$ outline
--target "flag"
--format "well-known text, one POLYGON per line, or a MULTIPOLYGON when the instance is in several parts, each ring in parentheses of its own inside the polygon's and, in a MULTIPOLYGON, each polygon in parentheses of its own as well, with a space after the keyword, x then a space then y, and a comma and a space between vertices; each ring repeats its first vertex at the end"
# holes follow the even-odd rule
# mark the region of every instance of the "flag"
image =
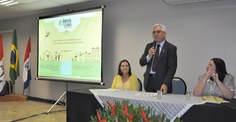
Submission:
POLYGON ((30 68, 31 70, 30 65, 30 51, 31 53, 30 44, 30 38, 29 38, 26 49, 24 60, 23 76, 24 88, 25 90, 29 85, 29 83, 31 79, 31 73, 30 68))
POLYGON ((2 35, 0 35, 0 93, 1 93, 6 83, 4 75, 4 71, 3 60, 3 48, 2 39, 2 35))
POLYGON ((16 30, 14 30, 12 40, 11 50, 10 63, 10 70, 9 74, 10 78, 14 85, 15 81, 19 75, 19 60, 18 56, 17 41, 16 34, 16 30))

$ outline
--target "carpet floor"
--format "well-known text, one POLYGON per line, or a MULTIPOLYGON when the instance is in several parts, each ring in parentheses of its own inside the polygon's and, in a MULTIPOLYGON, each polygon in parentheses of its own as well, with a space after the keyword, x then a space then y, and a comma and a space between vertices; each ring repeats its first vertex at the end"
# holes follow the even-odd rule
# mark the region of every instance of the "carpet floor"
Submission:
POLYGON ((28 100, 25 102, 0 102, 0 122, 66 122, 66 107, 64 106, 58 105, 54 106, 50 112, 48 114, 46 113, 53 104, 51 104, 44 102, 34 101, 28 100))

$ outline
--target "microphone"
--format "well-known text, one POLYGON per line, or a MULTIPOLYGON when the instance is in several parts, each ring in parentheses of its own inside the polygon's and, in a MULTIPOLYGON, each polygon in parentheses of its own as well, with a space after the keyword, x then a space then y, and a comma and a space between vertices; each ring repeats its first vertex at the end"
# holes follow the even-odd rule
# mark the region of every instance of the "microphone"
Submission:
MULTIPOLYGON (((154 40, 152 47, 155 51, 156 53, 156 42, 154 40)), ((156 54, 152 54, 153 60, 155 55, 156 54)))
POLYGON ((156 43, 154 42, 152 46, 152 48, 154 48, 155 50, 156 46, 156 43))

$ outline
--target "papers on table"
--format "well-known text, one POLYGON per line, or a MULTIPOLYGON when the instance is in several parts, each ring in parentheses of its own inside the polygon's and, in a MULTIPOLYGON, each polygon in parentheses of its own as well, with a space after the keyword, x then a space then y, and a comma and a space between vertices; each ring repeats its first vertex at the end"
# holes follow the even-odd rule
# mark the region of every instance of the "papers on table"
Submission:
POLYGON ((223 98, 212 96, 203 96, 202 99, 202 101, 209 103, 214 103, 218 104, 222 103, 226 103, 229 101, 225 101, 223 98))
POLYGON ((152 97, 157 96, 157 93, 153 93, 143 92, 138 92, 140 93, 136 93, 135 96, 143 96, 146 97, 144 96, 152 97))

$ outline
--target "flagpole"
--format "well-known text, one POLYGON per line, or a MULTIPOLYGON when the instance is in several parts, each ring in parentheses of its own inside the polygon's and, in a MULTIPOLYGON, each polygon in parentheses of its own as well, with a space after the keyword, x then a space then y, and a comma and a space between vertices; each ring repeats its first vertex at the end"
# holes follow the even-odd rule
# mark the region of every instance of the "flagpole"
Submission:
MULTIPOLYGON (((24 89, 24 85, 23 85, 23 95, 24 95, 25 89, 24 89)), ((23 83, 24 84, 24 83, 23 83)))
MULTIPOLYGON (((10 94, 14 94, 15 92, 15 84, 11 83, 13 84, 12 89, 12 93, 10 94)), ((12 81, 11 80, 11 82, 12 82, 12 81)))

